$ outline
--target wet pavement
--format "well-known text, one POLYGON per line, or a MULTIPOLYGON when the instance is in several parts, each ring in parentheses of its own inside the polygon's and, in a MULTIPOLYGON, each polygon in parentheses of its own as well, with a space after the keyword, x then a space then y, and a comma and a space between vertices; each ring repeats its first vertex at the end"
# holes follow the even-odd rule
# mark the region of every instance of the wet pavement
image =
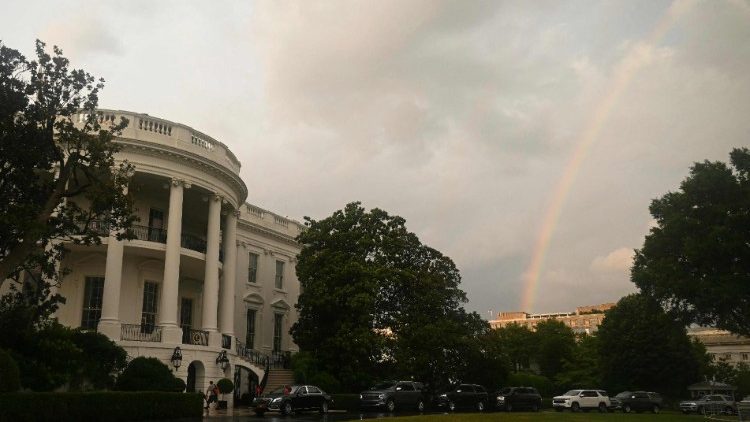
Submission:
MULTIPOLYGON (((261 417, 257 416, 248 408, 237 408, 233 409, 217 410, 212 409, 204 413, 203 421, 252 421, 275 422, 330 422, 377 419, 384 419, 401 416, 419 415, 419 413, 401 412, 394 414, 383 412, 348 412, 335 410, 331 410, 328 414, 322 415, 317 412, 301 412, 288 416, 284 416, 278 413, 270 412, 261 417)), ((441 414, 444 412, 425 412, 421 414, 441 414)))

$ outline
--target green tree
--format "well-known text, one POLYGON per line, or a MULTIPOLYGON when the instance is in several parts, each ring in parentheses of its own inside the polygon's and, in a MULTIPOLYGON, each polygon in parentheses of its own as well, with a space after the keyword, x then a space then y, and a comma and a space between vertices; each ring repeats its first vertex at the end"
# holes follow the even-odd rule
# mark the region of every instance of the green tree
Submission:
POLYGON ((615 391, 641 389, 662 392, 673 397, 680 395, 689 384, 699 379, 701 363, 696 358, 696 350, 688 337, 684 326, 666 314, 659 304, 648 296, 633 294, 621 299, 616 306, 606 312, 606 316, 598 331, 600 358, 603 380, 608 389, 615 391))
POLYGON ((558 373, 555 380, 560 389, 587 388, 593 385, 601 385, 600 355, 599 352, 599 341, 598 337, 591 335, 584 334, 578 336, 575 348, 572 356, 568 359, 564 360, 561 372, 558 373))
POLYGON ((530 359, 536 352, 536 343, 534 337, 534 333, 525 326, 522 326, 516 323, 511 323, 504 327, 496 329, 497 334, 506 351, 512 370, 516 372, 530 368, 530 359))
POLYGON ((407 230, 404 219, 378 209, 367 212, 359 203, 352 203, 319 222, 306 217, 308 228, 297 237, 303 247, 299 255, 296 270, 302 289, 297 305, 300 317, 290 331, 300 348, 313 354, 322 366, 322 370, 333 375, 347 388, 364 387, 377 377, 404 374, 424 376, 423 380, 439 385, 459 349, 467 344, 468 339, 486 328, 486 324, 475 314, 467 314, 461 306, 466 300, 465 293, 459 288, 460 274, 452 261, 437 251, 422 244, 417 236, 407 230))
MULTIPOLYGON (((65 271, 57 266, 63 256, 65 243, 95 244, 100 242, 100 235, 108 229, 127 229, 133 221, 131 199, 123 192, 133 168, 126 163, 116 163, 114 155, 118 148, 112 139, 127 125, 127 121, 103 122, 96 110, 99 92, 103 87, 103 80, 97 80, 85 71, 69 68, 69 62, 56 46, 50 55, 41 41, 36 42, 36 60, 28 60, 17 51, 0 43, 0 286, 8 279, 48 293, 49 283, 58 283, 65 271)), ((59 296, 52 299, 51 308, 59 296)))
POLYGON ((695 323, 723 328, 738 334, 750 335, 750 209, 750 150, 743 148, 731 151, 731 169, 726 163, 705 161, 693 165, 687 178, 682 182, 678 191, 668 193, 651 203, 650 210, 656 222, 641 249, 636 252, 631 278, 643 293, 652 297, 685 323, 695 323))
POLYGON ((536 352, 534 356, 539 366, 541 374, 553 380, 563 369, 564 362, 572 360, 576 346, 575 335, 571 329, 562 322, 556 320, 550 319, 539 322, 534 333, 534 337, 536 344, 536 352))

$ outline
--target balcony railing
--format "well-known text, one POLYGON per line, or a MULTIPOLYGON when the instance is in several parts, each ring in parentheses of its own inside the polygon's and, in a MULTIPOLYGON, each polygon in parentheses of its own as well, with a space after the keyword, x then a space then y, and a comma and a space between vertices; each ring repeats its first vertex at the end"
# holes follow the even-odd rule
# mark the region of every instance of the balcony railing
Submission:
POLYGON ((203 253, 207 252, 206 251, 206 241, 205 239, 195 235, 187 233, 181 233, 181 247, 203 253))
MULTIPOLYGON (((105 237, 109 235, 109 226, 107 223, 97 220, 92 221, 88 222, 88 229, 100 236, 105 237)), ((86 222, 77 222, 76 224, 82 233, 85 230, 87 225, 86 222)))
POLYGON ((184 344, 197 345, 208 346, 208 337, 209 335, 207 331, 191 329, 183 328, 183 334, 182 343, 184 344))
POLYGON ((132 230, 134 235, 136 239, 140 240, 156 242, 165 244, 167 237, 167 233, 165 229, 152 227, 141 225, 133 225, 132 230))
POLYGON ((269 356, 257 350, 247 348, 245 344, 235 338, 235 350, 238 355, 243 357, 253 363, 261 367, 265 367, 269 364, 270 360, 269 356))
POLYGON ((121 339, 131 341, 157 342, 161 342, 161 336, 162 330, 160 326, 155 326, 135 324, 121 324, 121 339))
MULTIPOLYGON (((166 244, 167 238, 167 230, 162 228, 157 228, 141 225, 133 225, 132 230, 136 239, 140 240, 156 242, 166 244)), ((181 233, 181 247, 202 253, 206 253, 206 242, 205 238, 189 233, 181 233)), ((223 257, 223 251, 220 250, 220 261, 223 257)))

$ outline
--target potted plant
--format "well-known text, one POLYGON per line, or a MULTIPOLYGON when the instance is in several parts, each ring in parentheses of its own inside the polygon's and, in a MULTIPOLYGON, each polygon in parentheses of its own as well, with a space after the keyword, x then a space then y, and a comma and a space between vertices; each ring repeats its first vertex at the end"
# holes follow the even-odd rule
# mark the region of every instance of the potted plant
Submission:
POLYGON ((217 386, 221 395, 221 400, 218 401, 218 409, 227 409, 227 402, 224 398, 224 395, 227 394, 232 393, 234 389, 234 384, 229 378, 223 378, 217 381, 217 386))

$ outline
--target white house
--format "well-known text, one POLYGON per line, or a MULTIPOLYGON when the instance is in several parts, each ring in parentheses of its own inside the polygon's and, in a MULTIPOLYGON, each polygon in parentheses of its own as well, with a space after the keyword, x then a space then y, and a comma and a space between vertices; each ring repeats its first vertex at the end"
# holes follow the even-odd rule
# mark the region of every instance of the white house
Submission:
POLYGON ((297 349, 289 334, 289 328, 296 320, 295 304, 301 289, 295 273, 296 257, 300 248, 294 239, 302 229, 302 224, 245 202, 249 191, 239 175, 240 162, 224 144, 188 126, 143 114, 101 109, 98 116, 104 125, 127 118, 131 123, 115 141, 123 147, 115 158, 131 162, 136 170, 129 188, 135 199, 135 210, 140 221, 134 228, 137 239, 122 242, 102 228, 103 240, 101 246, 81 247, 72 245, 63 265, 73 270, 63 281, 59 292, 68 300, 55 315, 66 326, 98 330, 125 348, 130 357, 145 356, 157 357, 173 368, 172 357, 179 346, 183 362, 175 374, 187 382, 189 390, 204 390, 209 381, 225 377, 240 381, 238 397, 252 388, 251 382, 263 377, 266 358, 279 362, 286 353, 297 349))

